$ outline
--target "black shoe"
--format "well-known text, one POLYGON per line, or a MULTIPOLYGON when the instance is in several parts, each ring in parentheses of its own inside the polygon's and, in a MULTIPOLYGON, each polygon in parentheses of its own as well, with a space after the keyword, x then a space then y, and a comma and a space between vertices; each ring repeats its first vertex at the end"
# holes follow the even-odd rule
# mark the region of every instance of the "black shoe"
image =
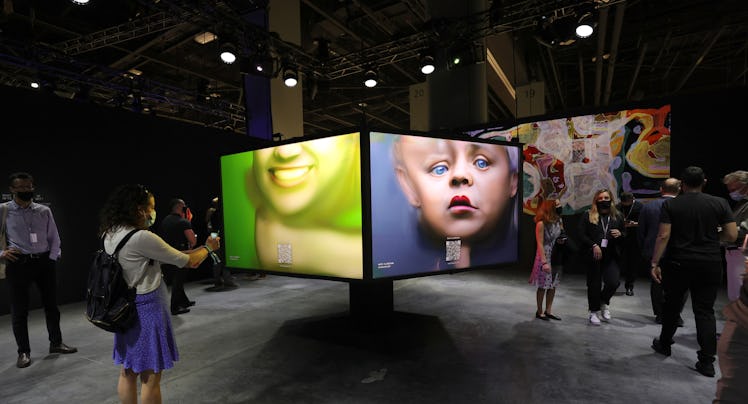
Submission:
POLYGON ((715 370, 713 364, 714 363, 708 362, 698 361, 694 366, 695 370, 701 374, 707 377, 714 377, 715 375, 715 370))
POLYGON ((195 305, 196 303, 196 301, 189 300, 186 306, 186 307, 190 307, 195 305))
POLYGON ((657 352, 665 356, 671 356, 671 347, 672 343, 670 344, 664 344, 658 339, 660 338, 654 338, 651 348, 657 352))
POLYGON ((536 312, 535 316, 538 320, 539 319, 546 321, 550 321, 550 320, 547 316, 539 314, 540 313, 536 312))
POLYGON ((188 313, 190 312, 190 309, 183 307, 179 307, 175 309, 173 309, 171 310, 171 314, 174 315, 178 315, 188 313))
POLYGON ((634 295, 633 288, 627 288, 625 294, 628 296, 632 296, 634 295))
POLYGON ((546 318, 553 320, 560 321, 561 321, 561 318, 552 314, 545 312, 547 313, 544 313, 546 318))
POLYGON ((19 368, 24 368, 30 366, 31 362, 31 359, 29 353, 20 353, 18 356, 17 362, 16 366, 19 368))
POLYGON ((60 344, 50 344, 49 350, 49 354, 50 353, 71 354, 77 352, 77 348, 73 347, 70 347, 63 343, 58 343, 60 344))

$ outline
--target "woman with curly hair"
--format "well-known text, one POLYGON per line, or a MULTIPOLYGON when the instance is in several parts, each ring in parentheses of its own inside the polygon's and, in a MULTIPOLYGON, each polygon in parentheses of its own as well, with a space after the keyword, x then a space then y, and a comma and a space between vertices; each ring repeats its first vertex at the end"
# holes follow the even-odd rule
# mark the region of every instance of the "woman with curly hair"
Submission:
POLYGON ((100 212, 100 234, 104 241, 104 248, 107 253, 113 253, 119 242, 132 233, 130 238, 119 252, 118 259, 123 269, 123 277, 130 287, 136 288, 137 323, 127 331, 114 333, 113 363, 122 365, 118 383, 118 394, 122 403, 138 403, 137 380, 141 380, 141 401, 151 403, 161 403, 160 379, 162 370, 171 368, 179 358, 169 314, 167 294, 161 275, 161 263, 170 264, 180 268, 195 268, 211 253, 220 247, 220 238, 208 238, 203 246, 184 252, 176 250, 155 234, 147 230, 155 222, 155 196, 141 185, 122 185, 113 191, 100 212))

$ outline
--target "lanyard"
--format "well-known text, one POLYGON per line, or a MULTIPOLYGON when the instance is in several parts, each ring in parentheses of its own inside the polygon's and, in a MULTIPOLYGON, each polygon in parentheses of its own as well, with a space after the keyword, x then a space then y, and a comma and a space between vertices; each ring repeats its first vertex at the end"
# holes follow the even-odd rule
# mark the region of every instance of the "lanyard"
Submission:
POLYGON ((607 234, 607 232, 610 222, 610 216, 607 216, 608 222, 607 220, 607 224, 606 224, 601 216, 600 221, 600 222, 603 228, 604 234, 603 238, 606 238, 607 234))

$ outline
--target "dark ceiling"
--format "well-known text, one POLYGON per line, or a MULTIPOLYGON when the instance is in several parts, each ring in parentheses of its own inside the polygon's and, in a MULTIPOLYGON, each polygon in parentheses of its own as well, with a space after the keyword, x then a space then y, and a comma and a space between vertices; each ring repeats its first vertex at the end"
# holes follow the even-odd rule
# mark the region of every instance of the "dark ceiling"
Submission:
MULTIPOLYGON (((313 134, 329 132, 358 124, 365 103, 367 115, 384 129, 410 129, 409 86, 426 80, 418 68, 420 52, 436 47, 442 50, 486 46, 496 54, 506 54, 506 49, 491 49, 490 39, 506 34, 521 71, 511 74, 515 87, 537 81, 545 82, 545 111, 550 113, 745 85, 748 62, 748 0, 585 0, 486 0, 484 12, 433 17, 429 11, 437 0, 300 0, 301 45, 295 45, 246 21, 268 6, 266 1, 93 0, 83 7, 66 0, 4 1, 0 22, 0 84, 26 88, 32 79, 41 80, 42 88, 67 97, 244 133, 246 126, 242 76, 249 70, 246 63, 224 64, 217 59, 218 40, 202 46, 193 39, 203 31, 217 32, 220 38, 232 37, 245 57, 255 56, 260 45, 282 60, 293 60, 303 76, 304 133, 313 134), (564 21, 579 18, 585 5, 594 8, 597 31, 590 38, 559 46, 568 37, 560 31, 564 21), (373 90, 361 86, 364 72, 374 66, 382 79, 373 90)), ((492 88, 489 92, 489 121, 511 120, 515 111, 492 88)), ((478 56, 474 62, 481 63, 486 60, 478 56)))

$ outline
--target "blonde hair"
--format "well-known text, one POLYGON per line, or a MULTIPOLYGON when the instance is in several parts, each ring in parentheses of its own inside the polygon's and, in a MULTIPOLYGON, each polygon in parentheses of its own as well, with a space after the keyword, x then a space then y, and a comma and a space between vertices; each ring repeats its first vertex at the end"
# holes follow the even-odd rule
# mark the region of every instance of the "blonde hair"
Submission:
POLYGON ((589 219, 590 223, 597 224, 599 223, 599 214, 596 203, 598 196, 603 193, 607 193, 610 197, 611 201, 610 216, 617 216, 618 212, 616 207, 613 193, 609 190, 605 189, 601 189, 596 191, 594 195, 592 200, 592 204, 589 213, 589 219))

